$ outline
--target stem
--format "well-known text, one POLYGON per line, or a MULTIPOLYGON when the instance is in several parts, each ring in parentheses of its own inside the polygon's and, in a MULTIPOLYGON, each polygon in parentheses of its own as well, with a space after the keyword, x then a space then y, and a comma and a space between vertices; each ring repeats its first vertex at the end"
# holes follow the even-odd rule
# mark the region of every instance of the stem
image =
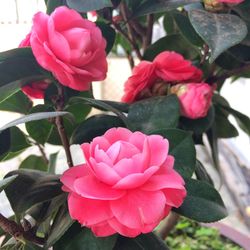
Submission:
POLYGON ((223 74, 218 76, 214 76, 207 79, 206 82, 210 83, 214 83, 226 80, 228 78, 229 78, 234 75, 237 75, 246 71, 249 71, 250 69, 250 64, 247 64, 239 68, 231 70, 232 71, 228 71, 223 74))
MULTIPOLYGON (((69 168, 73 166, 72 156, 71 155, 70 150, 70 146, 68 138, 66 134, 64 126, 63 119, 61 116, 57 116, 55 119, 55 124, 57 128, 61 141, 65 151, 67 162, 69 168)), ((56 101, 55 100, 56 110, 58 111, 62 111, 64 107, 64 95, 63 88, 59 83, 58 86, 58 97, 56 101)))
POLYGON ((143 40, 143 51, 145 51, 150 44, 151 44, 153 31, 154 20, 154 16, 153 14, 149 14, 147 17, 147 28, 146 35, 143 40))
POLYGON ((47 158, 43 147, 38 143, 35 144, 38 146, 38 147, 43 159, 46 165, 47 164, 48 165, 49 164, 49 160, 47 158))
POLYGON ((44 239, 36 236, 31 230, 27 231, 26 231, 19 225, 15 222, 6 218, 0 212, 0 226, 4 232, 8 233, 16 239, 19 240, 24 239, 40 245, 43 245, 44 243, 44 239))
POLYGON ((200 66, 202 66, 205 62, 207 58, 209 51, 209 46, 206 44, 204 44, 203 49, 203 53, 204 53, 201 58, 200 62, 200 66))
POLYGON ((164 240, 169 235, 170 231, 174 228, 178 221, 180 217, 178 214, 172 211, 171 211, 168 217, 167 218, 163 223, 164 223, 160 229, 158 231, 158 235, 164 240))

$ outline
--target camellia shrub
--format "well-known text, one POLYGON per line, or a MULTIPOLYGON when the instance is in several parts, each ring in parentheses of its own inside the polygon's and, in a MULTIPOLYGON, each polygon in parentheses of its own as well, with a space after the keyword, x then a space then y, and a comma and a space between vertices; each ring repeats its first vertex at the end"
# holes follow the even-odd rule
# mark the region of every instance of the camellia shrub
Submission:
POLYGON ((196 158, 195 144, 203 144, 204 139, 208 141, 215 167, 219 166, 217 144, 218 138, 228 138, 238 136, 238 131, 228 118, 233 116, 241 129, 248 135, 250 134, 250 121, 248 117, 236 110, 219 93, 226 79, 230 78, 234 81, 240 77, 250 77, 249 0, 156 0, 45 0, 47 13, 38 12, 34 15, 31 30, 17 48, 0 53, 0 110, 20 113, 21 117, 0 128, 0 162, 14 158, 31 147, 37 147, 42 155, 30 155, 18 166, 16 171, 9 172, 0 183, 0 191, 4 190, 15 215, 7 219, 0 212, 0 223, 1 249, 100 249, 104 250, 141 249, 168 249, 166 244, 157 235, 156 229, 162 220, 175 213, 199 222, 209 223, 223 219, 228 215, 222 199, 203 165, 196 158), (104 81, 108 70, 107 57, 109 53, 126 55, 132 71, 125 82, 116 82, 124 85, 124 92, 120 102, 94 99, 92 85, 106 84, 94 81, 104 81), (56 169, 57 153, 48 154, 48 144, 62 146, 65 152, 65 159, 68 169, 59 175, 56 169), (83 153, 79 156, 82 164, 76 165, 72 159, 75 152, 69 148, 74 144, 79 144, 83 153), (160 24, 166 35, 155 41, 152 40, 155 24, 160 24), (92 108, 102 110, 101 114, 89 115, 92 108), (42 104, 34 105, 34 99, 41 99, 42 104), (18 124, 25 124, 26 131, 19 129, 18 124))

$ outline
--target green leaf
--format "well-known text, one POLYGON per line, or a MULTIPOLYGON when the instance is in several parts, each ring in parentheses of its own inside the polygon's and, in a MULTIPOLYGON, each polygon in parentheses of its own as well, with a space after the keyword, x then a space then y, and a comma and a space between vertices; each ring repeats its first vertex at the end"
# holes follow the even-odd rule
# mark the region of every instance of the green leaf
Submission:
POLYGON ((199 0, 153 0, 155 1, 149 0, 145 0, 147 1, 142 2, 142 4, 138 6, 138 8, 134 11, 133 16, 134 17, 136 17, 146 15, 148 14, 161 12, 176 9, 176 8, 192 3, 196 3, 201 1, 199 0))
POLYGON ((142 234, 134 238, 128 238, 121 236, 118 237, 114 250, 161 250, 168 250, 168 248, 165 243, 164 241, 163 241, 157 236, 153 233, 148 233, 150 234, 142 234))
POLYGON ((36 170, 27 170, 23 169, 21 170, 13 171, 7 174, 6 178, 7 177, 15 175, 18 175, 16 179, 5 189, 5 192, 13 210, 15 214, 19 216, 34 205, 40 203, 50 200, 62 193, 61 187, 62 185, 59 180, 59 176, 54 175, 50 175, 44 172, 36 170))
MULTIPOLYGON (((51 133, 54 126, 53 123, 49 122, 49 121, 45 119, 43 120, 39 120, 31 121, 25 124, 26 129, 31 138, 32 138, 37 142, 41 144, 43 144, 48 141, 48 139, 51 133)), ((34 106, 30 111, 30 114, 36 114, 38 113, 51 111, 53 109, 49 106, 45 105, 36 105, 38 106, 34 106)))
POLYGON ((58 112, 40 112, 23 116, 22 117, 15 120, 11 122, 0 128, 0 131, 4 130, 13 126, 19 125, 20 124, 29 122, 33 121, 40 120, 57 117, 58 116, 62 116, 67 115, 71 118, 73 117, 69 114, 71 113, 60 111, 56 111, 58 112))
POLYGON ((128 124, 130 129, 134 131, 138 130, 146 133, 150 133, 156 130, 166 128, 173 128, 177 126, 179 118, 179 101, 175 95, 169 95, 171 96, 158 97, 146 99, 138 102, 133 103, 129 108, 128 117, 128 124))
POLYGON ((178 12, 173 12, 173 14, 172 14, 174 18, 176 23, 182 34, 190 43, 200 47, 203 45, 203 41, 202 40, 196 32, 190 22, 189 18, 185 15, 181 14, 178 12))
POLYGON ((61 206, 55 217, 49 233, 49 235, 45 245, 45 248, 48 248, 54 245, 64 234, 71 226, 73 223, 73 221, 70 216, 69 213, 67 206, 67 204, 63 204, 65 205, 61 206))
POLYGON ((66 111, 74 115, 75 121, 77 123, 79 123, 85 120, 87 115, 90 113, 91 109, 91 107, 82 102, 80 102, 78 103, 68 104, 64 109, 64 111, 66 111))
POLYGON ((191 60, 195 59, 199 54, 197 48, 196 48, 185 39, 182 35, 178 34, 171 34, 173 35, 168 35, 158 40, 147 48, 143 56, 143 59, 151 61, 160 53, 167 50, 177 52, 181 54, 186 58, 190 59, 191 60))
POLYGON ((65 5, 64 2, 66 1, 62 0, 48 0, 46 4, 47 8, 47 9, 46 13, 50 15, 56 8, 60 6, 65 5))
POLYGON ((163 136, 163 137, 168 139, 169 143, 169 154, 173 156, 174 156, 175 160, 174 167, 183 177, 191 177, 195 169, 196 159, 196 153, 194 143, 192 137, 190 133, 179 129, 160 129, 162 130, 157 130, 152 132, 151 134, 158 134, 163 136))
POLYGON ((55 174, 56 170, 56 163, 59 151, 58 152, 51 154, 50 153, 49 160, 49 165, 48 167, 49 173, 54 174, 55 174))
POLYGON ((25 159, 23 160, 19 167, 19 169, 32 169, 36 170, 45 171, 45 173, 48 169, 48 165, 45 162, 43 158, 35 155, 30 155, 25 159))
POLYGON ((5 129, 7 130, 0 131, 0 155, 2 155, 8 152, 11 146, 11 140, 10 129, 5 129))
POLYGON ((106 41, 107 42, 106 51, 107 54, 111 51, 115 41, 116 35, 116 33, 114 29, 107 24, 103 22, 97 21, 96 24, 101 30, 102 34, 106 41))
POLYGON ((206 169, 201 162, 197 160, 196 163, 195 174, 198 180, 204 181, 213 186, 214 186, 214 183, 212 179, 206 170, 206 169))
POLYGON ((18 92, 14 94, 10 97, 6 99, 2 102, 0 104, 0 110, 15 112, 23 114, 27 114, 32 106, 32 102, 22 91, 18 91, 18 92))
POLYGON ((92 232, 88 229, 86 228, 82 228, 79 223, 74 223, 68 231, 54 244, 53 249, 56 250, 62 250, 60 249, 67 250, 82 250, 84 245, 84 250, 113 250, 115 243, 116 243, 117 235, 115 235, 108 237, 95 237, 92 232))
POLYGON ((189 119, 185 117, 181 117, 180 120, 181 128, 188 131, 192 131, 197 135, 199 135, 203 133, 209 129, 212 125, 214 121, 215 117, 215 112, 213 106, 209 109, 209 110, 206 117, 197 119, 189 119))
POLYGON ((175 32, 175 25, 173 16, 171 12, 166 12, 164 16, 163 22, 163 26, 167 34, 167 35, 172 34, 175 32))
POLYGON ((216 14, 201 10, 191 10, 189 13, 189 17, 192 24, 197 33, 201 36, 211 49, 210 63, 214 61, 220 54, 229 48, 239 43, 244 39, 247 34, 247 28, 245 23, 239 17, 235 15, 225 14, 216 14))
POLYGON ((67 3, 69 7, 74 9, 78 11, 79 12, 87 12, 89 11, 102 9, 107 7, 111 7, 113 6, 111 1, 109 0, 73 0, 66 0, 67 3))
POLYGON ((187 195, 181 207, 173 210, 176 212, 186 217, 196 220, 196 221, 208 223, 217 221, 222 219, 227 216, 227 212, 224 204, 219 193, 214 189, 211 185, 201 181, 192 179, 186 179, 185 182, 186 183, 187 195))
POLYGON ((115 127, 123 127, 125 126, 121 119, 118 117, 109 115, 99 114, 101 115, 96 115, 89 118, 79 125, 73 133, 71 138, 70 139, 70 144, 81 144, 85 142, 89 142, 94 138, 102 135, 109 129, 115 127))
POLYGON ((0 193, 13 181, 16 179, 17 175, 12 175, 14 176, 11 176, 2 180, 0 180, 0 193))

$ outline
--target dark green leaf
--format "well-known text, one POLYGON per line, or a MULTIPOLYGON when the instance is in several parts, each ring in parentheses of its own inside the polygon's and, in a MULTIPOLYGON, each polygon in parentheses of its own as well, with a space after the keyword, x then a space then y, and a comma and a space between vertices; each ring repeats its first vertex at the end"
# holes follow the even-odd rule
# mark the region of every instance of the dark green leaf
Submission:
POLYGON ((213 181, 212 179, 206 170, 206 169, 201 162, 197 160, 196 163, 195 174, 198 180, 204 181, 212 185, 213 187, 214 185, 213 181))
POLYGON ((222 219, 227 216, 227 212, 224 204, 219 193, 211 185, 201 181, 192 179, 187 179, 185 180, 187 192, 187 197, 185 198, 184 202, 180 208, 174 210, 178 213, 184 216, 195 220, 201 222, 207 222, 205 223, 214 222, 222 219))
POLYGON ((204 42, 202 40, 196 32, 190 22, 188 17, 178 12, 173 12, 173 16, 177 25, 180 30, 182 34, 190 43, 200 47, 202 46, 204 42))
POLYGON ((155 1, 149 0, 147 0, 141 4, 135 11, 133 14, 133 17, 136 17, 146 15, 148 14, 161 12, 175 9, 182 6, 192 3, 196 3, 201 1, 199 0, 153 0, 155 1))
POLYGON ((183 177, 191 177, 195 169, 196 159, 196 153, 195 148, 192 137, 190 133, 182 130, 176 129, 160 129, 162 130, 157 130, 152 132, 152 134, 158 134, 168 139, 169 143, 169 154, 173 156, 174 156, 175 160, 174 167, 183 177))
POLYGON ((148 47, 145 52, 142 59, 151 61, 160 53, 167 50, 177 52, 181 54, 186 58, 191 59, 191 60, 195 58, 199 55, 198 50, 184 38, 179 34, 172 34, 174 35, 169 35, 162 38, 157 41, 148 47))
POLYGON ((65 5, 64 2, 66 1, 62 0, 48 0, 46 4, 47 8, 47 14, 48 14, 50 15, 56 8, 60 6, 65 5))
POLYGON ((89 142, 94 138, 102 135, 109 129, 115 127, 123 127, 125 126, 121 119, 118 117, 109 115, 105 115, 101 114, 102 115, 96 115, 89 118, 85 121, 79 125, 73 133, 71 138, 70 141, 71 144, 81 144, 85 142, 89 142))
POLYGON ((19 167, 19 169, 32 169, 36 170, 45 171, 45 173, 48 169, 48 165, 45 162, 43 158, 35 155, 30 155, 25 159, 23 160, 19 167))
POLYGON ((16 179, 5 189, 6 194, 12 208, 17 215, 21 215, 23 213, 28 209, 34 205, 43 202, 50 200, 55 197, 62 193, 61 187, 62 185, 59 180, 59 176, 54 175, 50 175, 44 172, 35 170, 26 170, 22 169, 22 170, 13 171, 7 174, 6 178, 7 177, 15 175, 18 175, 16 179))
POLYGON ((173 16, 172 16, 171 12, 166 12, 164 16, 163 22, 163 26, 165 30, 168 35, 171 34, 173 34, 175 31, 175 25, 173 16))
POLYGON ((80 103, 69 104, 65 107, 64 111, 66 111, 74 115, 75 121, 77 123, 79 123, 85 120, 86 116, 88 115, 91 110, 91 108, 90 106, 85 104, 86 103, 78 102, 80 103))
POLYGON ((60 111, 56 111, 58 112, 40 112, 28 115, 22 116, 22 117, 15 120, 11 122, 0 128, 0 131, 4 130, 13 126, 19 125, 20 124, 29 122, 33 121, 46 119, 53 118, 58 116, 62 116, 66 115, 71 118, 73 117, 69 114, 71 113, 60 111))
POLYGON ((2 180, 0 180, 0 192, 1 192, 13 181, 14 181, 17 176, 18 175, 15 175, 11 176, 2 180))
POLYGON ((161 250, 168 250, 168 248, 164 242, 157 236, 153 233, 148 233, 150 234, 142 234, 140 235, 135 238, 128 238, 121 236, 118 237, 114 250, 161 250))
POLYGON ((171 96, 159 97, 151 98, 140 101, 130 105, 128 115, 128 120, 129 128, 134 131, 138 130, 146 133, 150 133, 156 130, 166 128, 173 128, 177 126, 179 118, 179 101, 175 95, 169 95, 171 96))
POLYGON ((107 55, 110 51, 111 51, 115 41, 116 35, 116 33, 114 29, 105 23, 103 22, 98 21, 97 23, 96 21, 97 26, 101 29, 103 37, 104 37, 107 43, 106 50, 107 55))
POLYGON ((102 9, 106 7, 111 7, 113 6, 111 0, 90 0, 92 1, 86 0, 67 0, 67 3, 69 7, 75 9, 79 12, 87 12, 89 11, 102 9))
POLYGON ((189 13, 189 17, 192 24, 197 33, 201 36, 208 45, 211 50, 210 62, 212 62, 223 52, 229 48, 239 43, 244 39, 247 34, 247 28, 245 23, 239 17, 235 15, 225 14, 216 14, 201 10, 191 10, 189 13))
POLYGON ((88 229, 86 228, 82 228, 79 223, 74 223, 70 229, 59 239, 53 247, 54 250, 73 250, 71 249, 78 250, 82 250, 84 245, 84 250, 113 250, 115 243, 116 243, 117 235, 115 235, 108 237, 95 237, 92 232, 88 229))
POLYGON ((11 143, 10 152, 17 152, 21 150, 25 149, 30 146, 31 146, 27 139, 26 135, 17 127, 12 127, 10 128, 11 138, 11 143))
POLYGON ((49 160, 49 165, 48 170, 49 168, 49 173, 54 174, 55 174, 56 170, 56 163, 59 151, 58 152, 51 154, 50 153, 49 160))
POLYGON ((45 245, 45 248, 47 248, 55 244, 64 234, 71 226, 73 223, 73 221, 70 216, 69 213, 67 206, 67 204, 62 205, 56 215, 50 230, 48 238, 45 245))
POLYGON ((11 146, 11 138, 10 129, 5 129, 7 130, 0 131, 0 155, 2 155, 8 152, 11 146))

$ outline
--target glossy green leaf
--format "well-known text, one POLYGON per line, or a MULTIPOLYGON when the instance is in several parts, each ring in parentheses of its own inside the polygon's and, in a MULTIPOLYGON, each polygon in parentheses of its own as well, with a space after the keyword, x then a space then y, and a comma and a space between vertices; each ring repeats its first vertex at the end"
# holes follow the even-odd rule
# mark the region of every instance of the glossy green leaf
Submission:
POLYGON ((84 245, 84 250, 113 250, 115 243, 116 243, 117 235, 115 235, 108 237, 95 237, 92 232, 88 229, 86 228, 82 228, 79 223, 74 223, 70 229, 60 238, 53 247, 54 250, 62 250, 60 249, 69 250, 82 250, 84 245))
POLYGON ((184 38, 179 34, 173 34, 164 37, 158 40, 147 48, 143 56, 143 59, 151 61, 160 53, 167 50, 177 52, 181 54, 186 58, 191 60, 195 58, 199 55, 198 50, 184 38))
POLYGON ((106 51, 107 54, 111 51, 115 41, 116 35, 116 33, 114 29, 107 24, 103 22, 98 21, 97 23, 96 21, 97 26, 101 29, 102 34, 106 41, 107 42, 106 51))
POLYGON ((67 206, 67 204, 63 204, 65 205, 61 206, 55 217, 49 233, 49 235, 45 245, 45 248, 49 248, 49 247, 54 245, 64 234, 71 226, 73 223, 73 221, 70 216, 69 213, 67 206))
POLYGON ((15 112, 23 114, 27 114, 32 106, 32 102, 22 91, 18 91, 18 92, 14 94, 10 97, 6 99, 2 102, 0 104, 0 110, 15 112))
POLYGON ((14 175, 9 177, 8 177, 2 180, 0 180, 0 193, 13 181, 14 181, 17 176, 18 175, 14 175))
POLYGON ((168 250, 168 248, 164 241, 163 241, 157 236, 153 233, 150 233, 146 234, 142 234, 134 238, 128 238, 121 236, 118 237, 114 250, 161 250, 168 250))
POLYGON ((0 131, 0 155, 2 155, 8 152, 11 146, 11 138, 10 129, 5 129, 7 130, 0 131))
POLYGON ((175 9, 191 3, 196 3, 201 1, 199 0, 157 0, 153 1, 151 0, 147 0, 143 2, 142 3, 142 4, 138 6, 138 7, 133 14, 133 17, 136 17, 146 15, 148 14, 161 12, 175 9))
POLYGON ((34 155, 30 155, 25 159, 23 160, 19 167, 19 169, 32 169, 36 170, 45 171, 45 173, 48 169, 48 166, 42 157, 34 155))
POLYGON ((163 136, 163 137, 168 139, 169 143, 169 154, 173 156, 174 156, 175 160, 174 167, 183 177, 191 177, 195 169, 196 159, 196 152, 194 144, 191 133, 178 129, 160 129, 162 130, 157 130, 152 132, 152 134, 158 134, 163 136))
POLYGON ((28 209, 34 205, 43 202, 50 200, 62 193, 61 187, 62 185, 59 180, 59 176, 54 175, 50 175, 44 172, 36 170, 27 170, 23 169, 21 170, 13 171, 7 174, 6 178, 7 177, 15 175, 18 175, 16 179, 4 190, 10 203, 12 208, 16 215, 20 215, 28 209))
POLYGON ((92 116, 79 125, 73 133, 71 138, 70 141, 71 144, 81 144, 85 142, 89 142, 94 138, 102 135, 109 129, 115 127, 123 127, 125 126, 121 119, 120 118, 115 116, 101 114, 99 115, 92 116))
POLYGON ((208 223, 217 221, 222 219, 227 216, 227 212, 224 204, 219 193, 211 185, 201 181, 192 179, 185 179, 185 186, 187 190, 187 195, 183 203, 180 208, 174 210, 178 213, 184 216, 200 222, 204 222, 208 223))
POLYGON ((69 7, 75 9, 80 12, 87 12, 89 11, 102 9, 106 7, 111 7, 113 6, 111 0, 66 0, 67 3, 69 7))
POLYGON ((195 174, 198 180, 204 181, 213 186, 214 186, 214 183, 212 179, 204 166, 201 162, 197 160, 196 163, 195 174))
POLYGON ((27 115, 23 116, 22 117, 15 120, 7 124, 0 128, 0 131, 4 130, 13 126, 19 125, 20 124, 29 122, 33 121, 46 119, 53 118, 58 116, 62 116, 66 115, 71 118, 73 117, 69 114, 71 113, 60 111, 56 111, 58 112, 40 112, 27 115))
POLYGON ((56 8, 60 6, 65 5, 64 2, 66 1, 62 0, 48 0, 46 4, 47 8, 47 12, 46 10, 47 14, 48 14, 50 15, 56 8))
POLYGON ((214 61, 220 54, 229 48, 239 43, 244 39, 247 34, 247 28, 245 23, 236 15, 211 13, 206 11, 200 10, 191 10, 189 13, 189 17, 192 24, 197 33, 201 36, 206 43, 207 43, 211 50, 210 63, 214 61))
POLYGON ((175 95, 168 96, 151 98, 136 102, 129 107, 128 117, 128 124, 130 129, 134 131, 138 130, 146 133, 150 133, 153 131, 166 128, 173 128, 177 126, 179 118, 179 101, 175 95))

